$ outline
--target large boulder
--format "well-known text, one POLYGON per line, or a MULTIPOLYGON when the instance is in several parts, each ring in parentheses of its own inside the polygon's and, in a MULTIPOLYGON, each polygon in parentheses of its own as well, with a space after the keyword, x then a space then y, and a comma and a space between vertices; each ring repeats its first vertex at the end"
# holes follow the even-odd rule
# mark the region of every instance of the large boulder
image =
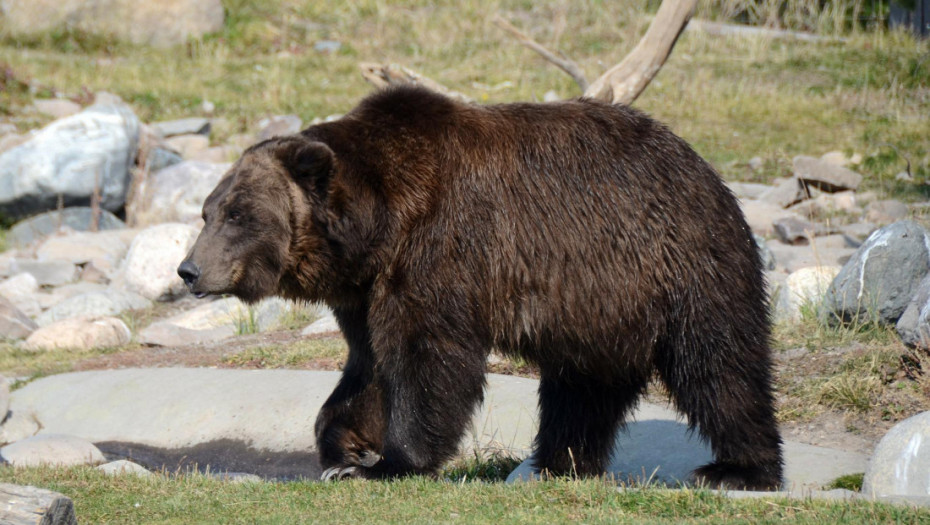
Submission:
POLYGON ((86 316, 113 316, 118 315, 128 310, 134 310, 143 309, 151 306, 151 301, 133 292, 110 288, 106 290, 79 294, 64 300, 37 316, 35 320, 38 325, 45 326, 64 319, 86 316))
POLYGON ((54 122, 37 133, 27 142, 0 155, 0 213, 9 218, 17 218, 54 209, 59 206, 59 196, 64 206, 87 205, 98 186, 100 194, 100 207, 113 212, 124 205, 130 181, 130 170, 138 145, 139 121, 130 108, 113 97, 108 97, 107 101, 95 104, 80 113, 54 122))
POLYGON ((200 224, 202 207, 204 200, 216 186, 220 179, 231 165, 227 163, 219 164, 190 161, 185 161, 150 174, 140 186, 131 204, 129 221, 136 227, 140 227, 169 222, 192 224, 200 224))
POLYGON ((930 410, 911 417, 895 425, 882 439, 876 447, 870 460, 863 482, 862 492, 869 495, 882 496, 930 496, 930 430, 930 410))
POLYGON ((903 342, 908 346, 926 349, 930 349, 930 273, 920 283, 916 292, 896 324, 896 329, 903 342))
POLYGON ((6 29, 16 34, 29 34, 47 32, 54 29, 73 28, 91 33, 114 37, 136 43, 160 46, 168 46, 186 43, 189 38, 197 38, 207 33, 219 31, 224 24, 224 11, 221 0, 149 0, 142 2, 131 0, 93 0, 73 1, 51 0, 1 0, 0 7, 4 16, 6 29))
POLYGON ((27 337, 38 327, 37 324, 21 311, 12 303, 4 297, 0 296, 0 337, 7 339, 22 339, 27 337))
POLYGON ((196 239, 199 230, 191 225, 172 223, 168 223, 150 227, 140 232, 133 241, 119 273, 114 279, 113 284, 152 300, 167 301, 186 293, 186 286, 177 274, 177 267, 187 254, 196 239))
POLYGON ((920 282, 930 269, 930 235, 922 226, 910 221, 902 221, 877 230, 857 250, 835 278, 827 292, 824 302, 824 311, 829 318, 846 322, 878 321, 887 324, 896 324, 914 295, 920 282))
POLYGON ((99 209, 95 210, 89 207, 72 207, 43 213, 19 222, 12 227, 6 236, 6 241, 9 246, 16 247, 23 247, 45 238, 63 230, 84 231, 122 229, 127 227, 122 221, 110 212, 99 209))
POLYGON ((88 441, 74 436, 59 434, 45 434, 31 437, 0 448, 0 457, 15 467, 32 467, 44 465, 64 466, 85 465, 95 465, 105 462, 105 458, 98 448, 88 441))
POLYGON ((153 323, 139 333, 139 341, 145 344, 164 346, 178 346, 217 341, 242 334, 263 332, 276 328, 287 313, 291 311, 293 303, 280 298, 268 298, 251 306, 234 297, 229 297, 205 303, 193 309, 153 323))
POLYGON ((802 183, 827 192, 837 192, 857 189, 863 178, 861 175, 847 168, 819 158, 804 156, 798 156, 793 159, 794 174, 802 183))
POLYGON ((87 350, 97 348, 116 348, 129 343, 131 339, 131 332, 122 320, 111 317, 89 318, 66 319, 55 322, 36 330, 27 338, 23 346, 26 350, 35 351, 56 349, 77 350, 87 350))

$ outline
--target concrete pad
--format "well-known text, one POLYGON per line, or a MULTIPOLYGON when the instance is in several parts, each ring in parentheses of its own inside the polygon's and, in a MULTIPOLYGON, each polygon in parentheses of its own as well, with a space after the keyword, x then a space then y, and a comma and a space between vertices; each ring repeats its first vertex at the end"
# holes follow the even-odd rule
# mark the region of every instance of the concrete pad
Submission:
MULTIPOLYGON (((319 468, 315 467, 313 425, 318 411, 340 378, 340 372, 273 370, 237 370, 164 368, 77 372, 38 379, 11 394, 12 410, 34 410, 43 426, 42 433, 67 433, 92 441, 110 455, 129 457, 153 470, 172 461, 209 462, 212 469, 265 474, 271 477, 313 476, 319 468), (275 466, 263 471, 262 464, 275 466)), ((611 469, 619 479, 662 481, 672 485, 688 479, 691 470, 712 460, 712 454, 670 407, 642 403, 619 437, 611 469)), ((529 454, 536 429, 538 380, 490 374, 483 407, 477 411, 461 449, 468 454, 474 447, 502 449, 524 456, 529 454)), ((786 489, 818 489, 840 475, 865 472, 867 459, 859 454, 790 442, 785 445, 786 489)), ((511 479, 531 474, 526 461, 511 475, 511 479)))

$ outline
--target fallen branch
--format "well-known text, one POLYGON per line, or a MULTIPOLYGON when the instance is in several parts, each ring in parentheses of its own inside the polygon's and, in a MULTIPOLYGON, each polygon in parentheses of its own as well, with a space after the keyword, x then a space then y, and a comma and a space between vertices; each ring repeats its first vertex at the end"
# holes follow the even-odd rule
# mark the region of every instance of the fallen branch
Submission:
POLYGON ((35 487, 0 483, 0 523, 12 525, 76 525, 77 521, 72 500, 59 493, 35 487))
POLYGON ((561 69, 573 78, 583 91, 587 90, 589 84, 583 73, 577 63, 561 54, 557 55, 540 44, 499 15, 492 20, 494 24, 508 32, 518 40, 525 46, 531 49, 561 69))
POLYGON ((400 85, 418 85, 443 94, 452 98, 468 103, 475 103, 473 99, 459 92, 450 89, 437 82, 422 75, 408 68, 395 64, 388 64, 360 63, 362 77, 379 89, 400 85))

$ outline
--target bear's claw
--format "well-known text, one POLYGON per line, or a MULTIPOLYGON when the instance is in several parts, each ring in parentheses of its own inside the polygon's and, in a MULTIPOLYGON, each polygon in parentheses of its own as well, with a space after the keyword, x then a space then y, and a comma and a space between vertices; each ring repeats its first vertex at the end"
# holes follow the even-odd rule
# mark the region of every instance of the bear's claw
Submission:
POLYGON ((337 481, 349 478, 358 477, 361 473, 359 468, 354 466, 349 466, 347 467, 330 467, 323 472, 321 476, 321 481, 325 482, 330 481, 337 481))

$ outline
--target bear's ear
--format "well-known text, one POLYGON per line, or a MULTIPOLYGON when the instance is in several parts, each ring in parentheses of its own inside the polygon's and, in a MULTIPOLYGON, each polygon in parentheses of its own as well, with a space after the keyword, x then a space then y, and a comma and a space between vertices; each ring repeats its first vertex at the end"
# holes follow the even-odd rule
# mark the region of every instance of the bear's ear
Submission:
POLYGON ((275 145, 274 152, 276 158, 288 171, 293 179, 306 191, 316 192, 320 198, 325 199, 328 185, 335 160, 334 152, 324 143, 310 140, 298 135, 279 139, 275 145))

